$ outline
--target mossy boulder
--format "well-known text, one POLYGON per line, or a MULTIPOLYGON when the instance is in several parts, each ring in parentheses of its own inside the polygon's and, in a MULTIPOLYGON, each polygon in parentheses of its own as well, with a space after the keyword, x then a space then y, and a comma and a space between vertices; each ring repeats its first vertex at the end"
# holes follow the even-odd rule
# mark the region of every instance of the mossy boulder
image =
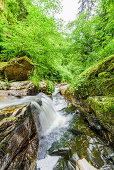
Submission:
POLYGON ((4 63, 0 63, 0 78, 7 78, 9 80, 23 81, 28 79, 29 74, 33 69, 34 68, 33 64, 29 58, 25 56, 23 57, 22 57, 14 59, 7 63, 6 62, 4 63))
POLYGON ((97 64, 97 65, 93 67, 88 69, 82 73, 79 77, 79 81, 76 86, 75 89, 75 96, 77 96, 79 98, 85 99, 89 96, 114 96, 113 83, 114 85, 114 55, 111 56, 106 58, 102 61, 97 64))
POLYGON ((87 100, 87 104, 89 105, 91 112, 91 117, 95 117, 99 122, 103 128, 107 130, 109 132, 107 138, 108 136, 108 141, 110 141, 110 143, 114 143, 114 118, 113 120, 114 114, 113 116, 114 110, 114 97, 100 96, 96 96, 94 97, 89 97, 87 100))

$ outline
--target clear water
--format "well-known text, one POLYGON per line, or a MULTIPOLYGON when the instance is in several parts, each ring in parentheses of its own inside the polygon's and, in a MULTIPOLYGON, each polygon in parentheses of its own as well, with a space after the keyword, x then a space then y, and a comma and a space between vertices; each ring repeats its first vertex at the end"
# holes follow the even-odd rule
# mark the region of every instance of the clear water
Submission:
POLYGON ((23 104, 30 104, 33 111, 33 117, 36 113, 35 121, 40 138, 40 146, 38 152, 37 166, 37 170, 66 170, 75 169, 76 165, 75 159, 77 155, 81 158, 85 158, 93 165, 98 169, 104 166, 103 170, 110 170, 114 169, 114 155, 112 150, 110 146, 106 143, 100 139, 100 137, 93 132, 89 128, 83 120, 83 118, 78 114, 76 114, 76 108, 73 106, 69 106, 68 104, 60 94, 59 92, 59 88, 56 88, 52 96, 53 101, 49 97, 42 93, 35 96, 27 96, 20 99, 16 98, 9 97, 4 101, 0 103, 0 109, 7 107, 15 106, 23 104), (85 133, 76 137, 71 131, 71 129, 79 130, 85 133), (38 100, 42 101, 42 105, 39 105, 38 100), (62 147, 62 152, 60 151, 62 147))

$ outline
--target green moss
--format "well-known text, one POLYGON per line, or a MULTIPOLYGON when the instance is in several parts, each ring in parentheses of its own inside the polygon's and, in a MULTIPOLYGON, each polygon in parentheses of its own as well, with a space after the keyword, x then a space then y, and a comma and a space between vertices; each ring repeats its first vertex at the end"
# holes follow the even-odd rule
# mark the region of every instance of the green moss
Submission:
POLYGON ((114 55, 111 55, 111 56, 104 58, 104 60, 98 62, 96 66, 96 64, 94 65, 93 65, 80 74, 79 77, 82 78, 82 77, 89 78, 93 76, 94 75, 99 75, 97 74, 107 70, 109 71, 113 69, 114 67, 114 63, 113 65, 114 59, 114 55))
POLYGON ((92 123, 94 119, 99 121, 102 126, 108 132, 103 132, 104 134, 105 139, 109 141, 110 143, 114 143, 113 138, 114 140, 114 121, 113 117, 114 109, 114 91, 113 87, 114 81, 114 76, 113 72, 114 68, 114 55, 111 56, 106 58, 95 66, 93 66, 82 73, 79 77, 78 81, 75 86, 75 97, 79 100, 85 99, 87 100, 83 100, 83 107, 85 108, 84 113, 85 118, 86 117, 90 124, 92 123), (88 111, 85 111, 88 108, 90 108, 91 115, 88 111), (100 97, 95 97, 95 96, 99 96, 100 97))
POLYGON ((87 100, 87 102, 92 110, 95 112, 97 118, 103 126, 111 132, 114 133, 114 121, 113 117, 114 109, 114 97, 110 97, 104 96, 102 97, 89 97, 87 100))
POLYGON ((16 60, 19 64, 20 62, 20 61, 24 60, 28 61, 32 66, 33 64, 33 62, 26 56, 18 58, 16 60))
POLYGON ((18 120, 18 118, 14 117, 10 117, 2 119, 5 120, 10 120, 8 121, 13 120, 19 121, 18 120))
POLYGON ((107 78, 111 76, 110 72, 102 72, 98 74, 98 78, 107 78))
POLYGON ((113 66, 114 60, 114 55, 111 56, 106 58, 101 62, 100 62, 94 67, 92 67, 83 72, 79 77, 78 80, 75 85, 75 95, 80 97, 81 98, 87 98, 89 96, 114 96, 113 84, 114 82, 113 69, 111 68, 114 68, 113 66))
POLYGON ((1 69, 7 65, 7 62, 0 62, 0 69, 1 69))

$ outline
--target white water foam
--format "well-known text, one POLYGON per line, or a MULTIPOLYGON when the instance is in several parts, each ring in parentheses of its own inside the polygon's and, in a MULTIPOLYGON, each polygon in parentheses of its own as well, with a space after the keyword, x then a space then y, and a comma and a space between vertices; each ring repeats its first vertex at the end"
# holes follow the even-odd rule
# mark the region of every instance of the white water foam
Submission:
POLYGON ((40 168, 42 170, 52 170, 56 164, 60 157, 58 156, 51 156, 47 155, 45 159, 38 160, 37 162, 38 170, 40 168))
MULTIPOLYGON (((45 135, 49 134, 53 129, 57 127, 61 127, 65 125, 65 124, 72 119, 71 115, 67 116, 63 116, 58 112, 57 112, 53 102, 50 97, 49 97, 43 93, 39 93, 38 95, 34 96, 27 96, 20 99, 19 98, 15 98, 10 100, 10 97, 3 102, 0 102, 0 109, 2 109, 8 107, 16 106, 24 104, 30 105, 29 104, 33 106, 31 109, 34 107, 34 113, 32 114, 36 113, 37 117, 35 121, 37 128, 37 129, 39 128, 41 130, 40 133, 42 136, 45 135), (41 101, 41 105, 39 105, 38 101, 41 101), (41 125, 41 127, 37 127, 40 125, 39 124, 41 125), (39 122, 37 121, 40 121, 40 124, 39 122)), ((57 94, 55 91, 55 95, 57 94)))
POLYGON ((41 135, 45 135, 49 134, 52 130, 53 129, 57 127, 61 127, 65 125, 66 123, 72 119, 72 116, 71 115, 65 116, 60 115, 60 113, 58 112, 56 112, 54 105, 52 101, 49 97, 42 93, 41 92, 38 96, 42 102, 42 104, 39 108, 39 104, 37 103, 35 103, 35 108, 36 106, 39 110, 40 108, 39 120, 40 120, 41 130, 41 135))

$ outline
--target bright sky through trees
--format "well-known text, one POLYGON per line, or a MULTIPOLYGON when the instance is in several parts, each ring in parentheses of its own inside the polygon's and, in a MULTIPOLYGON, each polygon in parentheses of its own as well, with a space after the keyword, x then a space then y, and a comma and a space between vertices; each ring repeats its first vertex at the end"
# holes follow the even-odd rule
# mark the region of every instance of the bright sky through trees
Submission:
POLYGON ((76 15, 78 12, 78 6, 79 8, 78 0, 62 0, 62 4, 63 8, 61 12, 55 16, 58 18, 59 18, 63 19, 67 24, 69 21, 72 21, 76 19, 76 15))

